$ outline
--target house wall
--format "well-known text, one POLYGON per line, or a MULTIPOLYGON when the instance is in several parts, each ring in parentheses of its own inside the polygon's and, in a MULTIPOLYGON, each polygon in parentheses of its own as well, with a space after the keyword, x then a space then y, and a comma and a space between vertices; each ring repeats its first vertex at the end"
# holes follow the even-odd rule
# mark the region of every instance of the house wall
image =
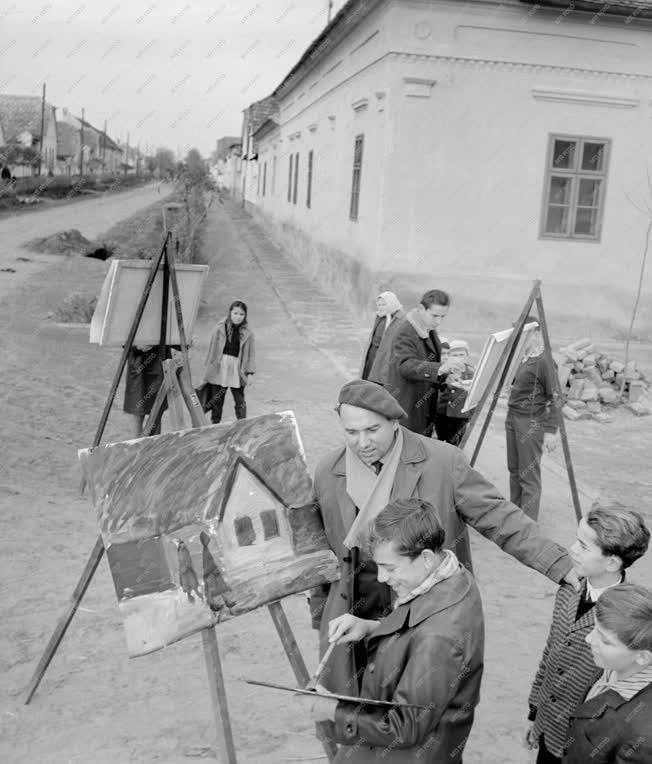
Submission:
MULTIPOLYGON (((512 316, 526 297, 533 278, 541 278, 554 329, 568 334, 592 328, 621 333, 628 324, 648 220, 637 208, 650 199, 644 162, 652 151, 652 24, 643 21, 564 15, 555 10, 528 7, 516 2, 437 3, 397 0, 379 6, 280 102, 280 134, 259 144, 260 159, 278 157, 275 194, 248 196, 287 251, 329 287, 353 301, 366 301, 376 289, 394 287, 408 303, 427 285, 450 289, 460 308, 458 329, 473 329, 489 314, 512 316), (539 235, 548 137, 552 132, 611 140, 602 234, 599 242, 542 239, 539 235), (361 132, 365 137, 358 222, 349 221, 354 137, 361 132), (297 205, 287 201, 288 161, 298 151, 301 157, 297 205), (305 205, 307 154, 314 149, 312 208, 305 205)), ((638 333, 652 334, 650 299, 639 314, 638 333)), ((643 292, 652 292, 649 274, 643 292)))
MULTIPOLYGON (((579 332, 597 328, 622 331, 628 324, 639 271, 648 219, 635 207, 650 199, 644 161, 652 155, 652 26, 625 25, 622 19, 588 24, 586 16, 557 23, 559 12, 540 9, 531 15, 521 7, 504 7, 489 15, 482 4, 467 7, 462 16, 444 2, 430 5, 395 3, 391 13, 391 49, 403 51, 391 57, 392 150, 387 159, 386 207, 375 256, 367 255, 375 272, 409 274, 422 272, 463 300, 464 307, 500 303, 512 306, 512 314, 528 292, 532 279, 541 278, 552 319, 560 333, 569 319, 579 332), (553 240, 540 237, 548 140, 551 133, 606 138, 611 144, 600 241, 553 240), (436 81, 422 97, 408 94, 420 91, 408 78, 436 81), (432 30, 427 40, 419 40, 413 31, 428 24, 432 30), (401 216, 391 215, 391 209, 401 209, 401 216)), ((638 330, 652 334, 652 311, 645 305, 639 315, 638 330)), ((645 282, 648 295, 652 290, 650 275, 645 282)))

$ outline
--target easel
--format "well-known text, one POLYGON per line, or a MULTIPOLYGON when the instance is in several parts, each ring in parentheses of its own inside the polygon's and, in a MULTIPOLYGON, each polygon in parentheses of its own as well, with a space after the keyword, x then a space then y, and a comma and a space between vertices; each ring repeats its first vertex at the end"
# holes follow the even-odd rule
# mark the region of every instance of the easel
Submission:
MULTIPOLYGON (((197 396, 192 386, 188 357, 188 351, 178 286, 175 257, 171 250, 171 232, 167 231, 161 252, 152 262, 152 266, 129 332, 91 448, 100 444, 112 405, 151 290, 159 268, 163 262, 163 277, 161 327, 159 343, 159 355, 164 372, 164 378, 142 432, 143 437, 150 435, 156 424, 166 397, 173 429, 184 429, 183 410, 184 403, 189 413, 192 427, 201 427, 207 424, 197 396), (171 285, 182 355, 165 360, 167 340, 169 289, 171 285)), ((202 630, 202 641, 217 732, 218 760, 223 764, 235 764, 236 756, 229 716, 218 645, 214 625, 202 630)), ((88 587, 105 551, 102 536, 98 538, 66 609, 56 626, 29 684, 25 704, 30 703, 88 587)), ((299 686, 306 686, 310 677, 281 603, 277 601, 267 606, 299 686)), ((317 722, 316 732, 329 761, 333 760, 338 748, 327 734, 328 726, 317 722)))
POLYGON ((558 415, 559 429, 574 509, 578 523, 583 518, 563 415, 561 410, 563 403, 562 391, 558 376, 554 371, 554 363, 541 292, 541 280, 534 280, 533 287, 488 383, 470 419, 464 436, 459 447, 465 446, 478 419, 491 390, 494 390, 492 400, 469 463, 474 466, 500 396, 507 380, 507 376, 526 321, 532 307, 535 303, 544 346, 544 358, 553 386, 553 405, 558 415))

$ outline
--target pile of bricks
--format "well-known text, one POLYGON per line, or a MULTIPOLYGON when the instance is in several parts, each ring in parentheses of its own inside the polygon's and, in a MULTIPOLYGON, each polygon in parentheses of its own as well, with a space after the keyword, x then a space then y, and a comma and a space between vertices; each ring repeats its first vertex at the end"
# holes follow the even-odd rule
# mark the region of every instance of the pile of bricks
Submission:
POLYGON ((564 416, 569 420, 590 419, 605 423, 612 420, 611 411, 618 406, 624 406, 636 416, 652 415, 652 408, 648 396, 649 386, 644 374, 637 368, 636 361, 630 361, 627 365, 604 354, 588 339, 581 339, 559 350, 563 358, 560 368, 560 375, 562 380, 566 379, 565 392, 567 393, 563 411, 564 416))

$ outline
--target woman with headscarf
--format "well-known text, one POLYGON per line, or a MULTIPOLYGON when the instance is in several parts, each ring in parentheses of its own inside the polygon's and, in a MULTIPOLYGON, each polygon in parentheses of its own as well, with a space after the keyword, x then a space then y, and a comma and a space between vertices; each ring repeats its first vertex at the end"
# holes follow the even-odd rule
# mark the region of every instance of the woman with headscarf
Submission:
POLYGON ((381 384, 386 382, 394 331, 405 314, 397 297, 393 292, 386 291, 378 295, 376 302, 376 318, 363 359, 361 378, 381 384))

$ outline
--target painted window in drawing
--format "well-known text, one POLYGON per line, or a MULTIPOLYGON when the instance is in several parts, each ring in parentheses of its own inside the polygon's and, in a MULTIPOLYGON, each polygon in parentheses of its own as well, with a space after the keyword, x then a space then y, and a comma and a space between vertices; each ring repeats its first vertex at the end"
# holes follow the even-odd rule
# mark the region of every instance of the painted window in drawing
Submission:
POLYGON ((256 539, 256 535, 251 518, 247 516, 235 517, 234 523, 236 536, 239 546, 250 546, 254 544, 256 539))
POLYGON ((605 194, 610 142, 605 139, 552 135, 549 139, 541 230, 541 235, 546 238, 556 238, 589 240, 599 240, 605 203, 605 194))
POLYGON ((277 511, 273 509, 271 510, 263 510, 260 515, 265 540, 280 536, 277 511))

